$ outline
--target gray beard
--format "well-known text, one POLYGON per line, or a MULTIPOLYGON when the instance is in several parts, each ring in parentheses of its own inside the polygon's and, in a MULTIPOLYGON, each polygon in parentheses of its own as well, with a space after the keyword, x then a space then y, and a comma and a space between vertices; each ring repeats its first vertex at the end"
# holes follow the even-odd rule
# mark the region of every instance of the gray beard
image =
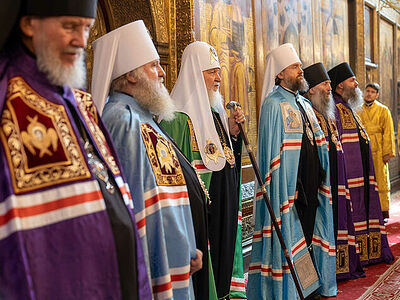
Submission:
POLYGON ((335 109, 336 107, 333 98, 332 94, 330 92, 329 96, 326 96, 324 92, 320 90, 317 90, 317 91, 314 95, 310 96, 310 100, 314 108, 320 113, 328 120, 333 119, 335 119, 335 109))
POLYGON ((215 108, 221 106, 223 107, 224 101, 221 94, 220 94, 219 90, 215 91, 215 92, 212 90, 207 90, 210 106, 210 107, 215 108))
POLYGON ((359 87, 354 88, 356 89, 348 88, 350 89, 345 89, 342 96, 354 113, 355 112, 360 111, 364 102, 363 100, 363 96, 362 92, 359 87))
POLYGON ((149 80, 145 73, 141 69, 136 77, 138 80, 132 95, 138 102, 140 105, 154 115, 158 116, 159 120, 164 120, 169 121, 173 120, 175 116, 174 114, 176 110, 174 103, 167 90, 163 84, 160 85, 158 80, 149 80))
POLYGON ((65 50, 73 52, 80 52, 80 55, 72 66, 64 66, 62 62, 52 48, 52 41, 50 40, 43 34, 38 37, 37 45, 34 45, 36 57, 36 63, 39 70, 44 73, 51 84, 58 86, 68 85, 72 88, 81 88, 85 87, 86 81, 86 69, 84 57, 84 52, 82 48, 71 47, 65 50))

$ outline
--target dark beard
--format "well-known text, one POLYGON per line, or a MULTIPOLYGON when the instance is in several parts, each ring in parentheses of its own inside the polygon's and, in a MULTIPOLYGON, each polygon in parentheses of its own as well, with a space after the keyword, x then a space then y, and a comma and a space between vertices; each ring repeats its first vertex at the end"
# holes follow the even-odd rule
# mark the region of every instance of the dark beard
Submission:
POLYGON ((297 78, 292 78, 284 79, 284 81, 286 85, 291 91, 295 92, 300 91, 298 92, 303 92, 307 91, 309 86, 308 85, 307 81, 303 78, 305 77, 299 78, 295 77, 297 78))
POLYGON ((359 111, 361 109, 364 102, 363 100, 363 96, 362 91, 357 87, 355 88, 353 88, 344 89, 342 97, 347 103, 351 109, 355 112, 359 111))

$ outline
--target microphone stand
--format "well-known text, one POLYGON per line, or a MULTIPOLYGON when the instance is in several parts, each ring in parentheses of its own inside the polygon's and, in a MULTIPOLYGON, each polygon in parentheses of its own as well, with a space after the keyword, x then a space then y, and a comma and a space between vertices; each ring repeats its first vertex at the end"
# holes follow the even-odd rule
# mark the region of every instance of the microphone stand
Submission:
MULTIPOLYGON (((257 163, 247 136, 244 131, 241 123, 237 123, 239 127, 240 132, 253 167, 257 180, 262 192, 264 200, 270 214, 273 226, 277 235, 282 249, 287 262, 296 287, 298 293, 301 300, 305 300, 301 289, 300 284, 296 275, 293 264, 290 258, 289 253, 287 249, 280 229, 273 209, 270 202, 265 185, 263 182, 259 168, 257 163)), ((236 110, 240 105, 238 102, 232 101, 226 105, 226 109, 231 109, 236 110)))

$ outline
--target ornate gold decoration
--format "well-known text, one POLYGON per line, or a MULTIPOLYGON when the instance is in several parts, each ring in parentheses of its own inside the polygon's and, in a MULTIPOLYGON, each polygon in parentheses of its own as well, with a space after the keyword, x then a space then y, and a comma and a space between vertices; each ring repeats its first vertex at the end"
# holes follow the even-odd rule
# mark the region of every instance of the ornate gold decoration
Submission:
POLYGON ((105 137, 103 133, 99 127, 97 123, 97 112, 93 104, 93 101, 90 94, 74 88, 73 92, 78 105, 80 111, 84 119, 94 141, 103 159, 107 164, 112 173, 116 175, 120 174, 120 171, 111 152, 109 148, 105 137))
POLYGON ((359 245, 360 256, 360 260, 363 261, 368 260, 368 235, 366 234, 361 234, 356 237, 358 245, 359 245))
POLYGON ((354 114, 353 114, 357 124, 360 134, 366 143, 368 144, 369 140, 369 138, 367 134, 363 124, 362 123, 361 119, 357 113, 356 113, 354 114))
POLYGON ((310 286, 315 282, 319 280, 318 275, 314 266, 310 253, 307 250, 301 257, 294 261, 294 265, 300 282, 303 289, 307 289, 310 286))
POLYGON ((322 114, 318 112, 314 107, 313 109, 315 114, 317 118, 319 124, 326 138, 330 137, 329 136, 327 127, 327 123, 325 119, 322 114))
POLYGON ((346 107, 341 103, 336 104, 336 105, 339 111, 342 125, 343 130, 344 129, 356 129, 356 125, 354 120, 353 115, 350 109, 346 107))
POLYGON ((32 118, 28 115, 27 118, 30 122, 27 128, 27 131, 22 131, 21 136, 24 144, 33 155, 36 155, 35 147, 40 150, 39 157, 42 158, 44 154, 47 154, 51 156, 54 154, 48 149, 51 145, 56 152, 58 144, 58 137, 56 131, 52 128, 46 128, 42 123, 38 122, 38 115, 36 115, 32 118))
POLYGON ((372 259, 377 259, 381 257, 381 233, 379 232, 370 232, 369 235, 369 246, 370 244, 369 253, 369 258, 372 259))
POLYGON ((218 157, 223 157, 221 153, 218 149, 216 145, 209 140, 206 141, 206 146, 204 147, 204 151, 206 155, 206 165, 211 160, 213 160, 217 165, 218 157))
POLYGON ((227 140, 226 140, 223 128, 217 117, 214 112, 212 112, 215 120, 216 121, 218 125, 218 129, 217 132, 219 136, 219 138, 223 147, 223 150, 226 161, 230 164, 231 168, 233 168, 235 164, 235 158, 233 152, 229 147, 227 144, 227 140))
POLYGON ((13 77, 9 82, 7 95, 1 121, 0 136, 7 159, 15 194, 20 194, 63 183, 91 178, 90 172, 78 143, 77 137, 72 128, 64 107, 49 101, 42 97, 34 90, 20 77, 13 77), (39 117, 49 121, 48 128, 40 126, 38 121, 39 117), (22 130, 28 113, 35 116, 28 119, 29 123, 26 130, 22 130), (49 154, 49 147, 51 143, 53 151, 52 156, 44 156, 49 154), (35 156, 34 146, 42 152, 35 156), (44 134, 45 140, 40 143, 40 134, 44 134))
POLYGON ((158 185, 171 186, 184 185, 185 181, 179 161, 171 143, 151 127, 151 125, 147 123, 143 123, 141 126, 141 132, 148 156, 150 162, 158 185))
POLYGON ((187 121, 190 135, 190 140, 192 151, 194 151, 198 152, 199 150, 198 144, 196 138, 193 125, 189 117, 188 117, 187 121))
POLYGON ((164 170, 168 173, 172 173, 172 169, 174 168, 174 163, 172 158, 169 154, 168 144, 166 146, 165 141, 161 139, 157 141, 156 148, 157 154, 161 167, 166 169, 164 170))
MULTIPOLYGON (((180 0, 176 2, 176 36, 175 34, 176 40, 176 53, 177 57, 176 64, 176 70, 180 70, 181 61, 181 57, 184 50, 187 45, 194 41, 193 33, 194 29, 193 10, 194 12, 193 4, 193 0, 180 0)), ((172 78, 174 82, 176 78, 172 78)))
POLYGON ((282 118, 284 124, 284 128, 286 133, 303 133, 302 119, 301 114, 299 110, 294 108, 287 102, 283 102, 281 103, 280 104, 281 108, 282 118))
POLYGON ((339 136, 336 124, 336 120, 334 119, 332 119, 327 122, 329 122, 329 126, 331 133, 331 139, 333 143, 337 144, 339 142, 338 140, 338 136, 339 136))
POLYGON ((348 273, 349 271, 349 257, 348 244, 338 244, 336 247, 337 251, 336 256, 336 273, 339 274, 344 273, 348 273))

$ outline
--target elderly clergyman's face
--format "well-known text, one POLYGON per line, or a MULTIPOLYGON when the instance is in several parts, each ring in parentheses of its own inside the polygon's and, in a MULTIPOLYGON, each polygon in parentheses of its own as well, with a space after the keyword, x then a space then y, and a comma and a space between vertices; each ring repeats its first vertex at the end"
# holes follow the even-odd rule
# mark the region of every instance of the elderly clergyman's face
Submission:
POLYGON ((37 58, 37 64, 39 69, 46 74, 51 83, 55 85, 62 85, 66 84, 76 88, 85 86, 85 77, 84 50, 87 45, 90 29, 94 23, 94 19, 80 17, 62 16, 60 17, 50 17, 42 18, 30 17, 32 43, 34 52, 37 58))
POLYGON ((220 83, 221 81, 220 68, 215 68, 203 71, 203 76, 207 90, 209 102, 211 107, 215 107, 219 105, 223 105, 224 101, 223 102, 222 96, 219 91, 220 83))
POLYGON ((132 95, 141 105, 143 107, 155 115, 159 116, 160 118, 168 121, 174 118, 175 107, 173 102, 169 95, 168 91, 163 84, 165 73, 158 60, 155 60, 140 67, 134 71, 134 77, 136 82, 133 90, 132 91, 132 95))
POLYGON ((328 119, 335 119, 335 104, 331 92, 330 79, 320 83, 314 87, 308 92, 309 96, 309 100, 311 101, 314 108, 328 119))

